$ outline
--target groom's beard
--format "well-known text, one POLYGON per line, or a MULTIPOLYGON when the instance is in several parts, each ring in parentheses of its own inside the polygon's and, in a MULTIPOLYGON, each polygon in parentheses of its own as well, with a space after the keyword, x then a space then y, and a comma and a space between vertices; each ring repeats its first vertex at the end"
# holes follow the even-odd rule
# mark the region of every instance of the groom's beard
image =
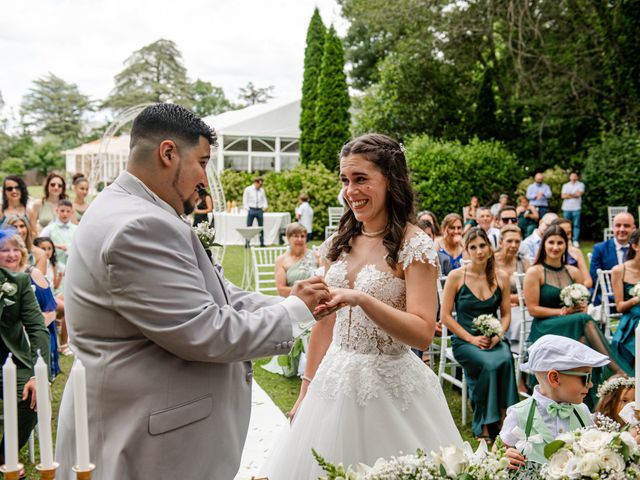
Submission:
POLYGON ((195 190, 191 197, 185 198, 181 193, 178 188, 178 182, 179 182, 182 164, 182 159, 178 165, 172 184, 172 188, 177 195, 179 199, 182 203, 183 210, 182 215, 189 215, 194 211, 197 200, 197 195, 196 197, 197 190, 195 190))

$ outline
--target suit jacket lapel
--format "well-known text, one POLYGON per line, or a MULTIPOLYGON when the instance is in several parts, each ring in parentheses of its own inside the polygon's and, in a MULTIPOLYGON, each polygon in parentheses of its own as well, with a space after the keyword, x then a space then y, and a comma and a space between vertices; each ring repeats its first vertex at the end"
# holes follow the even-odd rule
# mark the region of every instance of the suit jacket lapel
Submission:
POLYGON ((609 247, 608 245, 610 258, 612 258, 614 262, 614 266, 615 265, 619 264, 615 243, 613 239, 612 238, 609 242, 609 247))

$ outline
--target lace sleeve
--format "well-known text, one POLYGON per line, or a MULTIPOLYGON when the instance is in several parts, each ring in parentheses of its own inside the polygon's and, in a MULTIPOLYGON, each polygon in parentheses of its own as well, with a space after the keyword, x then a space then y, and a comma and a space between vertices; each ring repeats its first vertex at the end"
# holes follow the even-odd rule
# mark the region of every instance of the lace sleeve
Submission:
POLYGON ((398 257, 398 261, 403 264, 403 270, 410 266, 409 265, 415 261, 426 262, 437 268, 439 265, 437 252, 436 252, 433 241, 428 235, 421 231, 418 231, 406 240, 404 245, 400 251, 398 257))
POLYGON ((317 252, 319 260, 321 264, 326 262, 330 263, 327 257, 334 239, 335 233, 334 233, 318 247, 317 252))

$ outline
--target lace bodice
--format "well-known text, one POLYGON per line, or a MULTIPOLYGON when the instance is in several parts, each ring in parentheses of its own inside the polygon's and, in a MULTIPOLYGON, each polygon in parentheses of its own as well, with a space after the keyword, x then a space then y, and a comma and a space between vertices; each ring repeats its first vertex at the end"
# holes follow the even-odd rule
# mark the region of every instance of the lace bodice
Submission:
MULTIPOLYGON (((326 283, 331 287, 353 288, 366 293, 394 308, 405 311, 406 307, 406 291, 404 279, 395 275, 383 259, 367 264, 358 272, 353 272, 353 287, 349 284, 348 255, 344 255, 331 265, 325 277, 326 283)), ((368 318, 360 307, 340 309, 336 315, 336 321, 333 333, 333 343, 341 348, 362 353, 397 355, 409 349, 406 345, 393 338, 368 318)), ((438 265, 437 256, 431 239, 421 231, 417 231, 406 241, 399 253, 398 262, 405 270, 414 262, 428 262, 435 266, 438 265)))

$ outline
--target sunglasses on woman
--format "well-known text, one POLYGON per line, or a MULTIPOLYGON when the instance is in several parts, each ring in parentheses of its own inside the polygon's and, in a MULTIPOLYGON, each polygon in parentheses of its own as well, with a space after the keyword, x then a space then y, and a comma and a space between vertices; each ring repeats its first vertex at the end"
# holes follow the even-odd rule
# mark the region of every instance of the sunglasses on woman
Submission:
POLYGON ((4 186, 4 191, 9 192, 13 192, 14 190, 16 191, 20 191, 20 187, 16 186, 6 186, 5 188, 4 186))

